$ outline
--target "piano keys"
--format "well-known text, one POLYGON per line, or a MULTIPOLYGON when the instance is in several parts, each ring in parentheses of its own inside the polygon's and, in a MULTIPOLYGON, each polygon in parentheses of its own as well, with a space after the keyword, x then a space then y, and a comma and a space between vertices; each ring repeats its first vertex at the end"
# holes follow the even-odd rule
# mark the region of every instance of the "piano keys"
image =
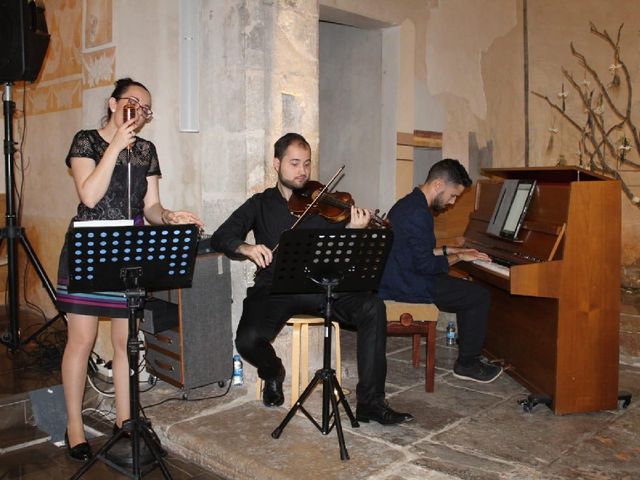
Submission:
POLYGON ((510 276, 510 267, 508 266, 502 265, 493 261, 475 260, 470 263, 472 263, 479 267, 502 277, 509 278, 510 276))

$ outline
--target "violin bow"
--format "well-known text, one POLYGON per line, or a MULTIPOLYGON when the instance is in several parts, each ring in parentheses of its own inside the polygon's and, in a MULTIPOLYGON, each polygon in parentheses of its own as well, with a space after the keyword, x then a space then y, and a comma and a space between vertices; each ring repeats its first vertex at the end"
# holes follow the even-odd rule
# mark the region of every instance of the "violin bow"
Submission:
MULTIPOLYGON (((290 229, 291 230, 295 229, 299 223, 303 220, 306 215, 315 205, 319 200, 326 192, 341 173, 345 168, 345 164, 337 170, 337 171, 327 184, 321 189, 319 194, 314 198, 312 200, 290 229)), ((273 248, 272 253, 275 253, 279 246, 279 243, 273 248)))

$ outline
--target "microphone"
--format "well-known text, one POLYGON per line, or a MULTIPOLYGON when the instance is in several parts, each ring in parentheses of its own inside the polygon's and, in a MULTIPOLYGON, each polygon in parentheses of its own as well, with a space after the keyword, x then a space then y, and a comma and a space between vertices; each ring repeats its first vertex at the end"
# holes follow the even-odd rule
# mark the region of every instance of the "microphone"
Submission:
MULTIPOLYGON (((134 118, 135 118, 136 114, 136 106, 132 104, 128 103, 123 107, 123 119, 124 123, 125 123, 134 118)), ((129 144, 127 147, 128 150, 131 150, 133 144, 129 144)))

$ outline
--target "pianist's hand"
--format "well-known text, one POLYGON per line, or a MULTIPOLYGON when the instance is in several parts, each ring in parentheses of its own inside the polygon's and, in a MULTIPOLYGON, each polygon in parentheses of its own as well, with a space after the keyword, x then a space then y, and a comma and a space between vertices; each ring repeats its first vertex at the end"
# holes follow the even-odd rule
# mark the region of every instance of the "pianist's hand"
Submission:
POLYGON ((452 253, 457 256, 459 260, 464 261, 482 260, 491 262, 491 259, 486 253, 473 249, 458 248, 452 253))

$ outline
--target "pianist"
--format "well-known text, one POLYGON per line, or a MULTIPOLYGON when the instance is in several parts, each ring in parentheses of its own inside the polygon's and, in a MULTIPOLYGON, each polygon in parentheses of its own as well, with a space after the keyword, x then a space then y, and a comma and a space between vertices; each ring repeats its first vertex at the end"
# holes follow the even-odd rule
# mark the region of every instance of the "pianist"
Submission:
POLYGON ((442 311, 456 313, 459 335, 459 352, 453 371, 454 377, 484 383, 493 382, 502 372, 502 368, 485 362, 480 356, 486 333, 490 296, 484 287, 466 280, 448 276, 449 266, 459 261, 491 260, 486 254, 476 250, 445 246, 436 248, 432 211, 441 211, 454 204, 456 200, 472 182, 463 166, 457 160, 445 159, 433 165, 429 172, 425 183, 417 187, 393 206, 388 216, 394 230, 394 242, 382 278, 379 294, 383 299, 419 303, 433 303, 442 311))

